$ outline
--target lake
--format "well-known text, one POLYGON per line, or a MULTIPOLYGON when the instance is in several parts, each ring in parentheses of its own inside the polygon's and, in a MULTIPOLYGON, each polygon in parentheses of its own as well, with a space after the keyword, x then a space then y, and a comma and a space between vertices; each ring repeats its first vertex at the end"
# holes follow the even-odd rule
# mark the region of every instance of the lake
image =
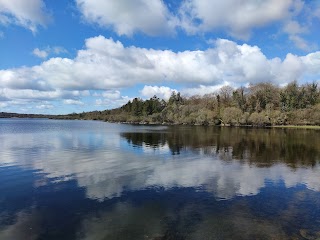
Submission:
POLYGON ((222 128, 216 127, 178 126, 141 126, 115 124, 93 121, 73 121, 34 119, 0 119, 0 240, 66 239, 70 240, 137 239, 182 239, 320 239, 320 130, 222 128))

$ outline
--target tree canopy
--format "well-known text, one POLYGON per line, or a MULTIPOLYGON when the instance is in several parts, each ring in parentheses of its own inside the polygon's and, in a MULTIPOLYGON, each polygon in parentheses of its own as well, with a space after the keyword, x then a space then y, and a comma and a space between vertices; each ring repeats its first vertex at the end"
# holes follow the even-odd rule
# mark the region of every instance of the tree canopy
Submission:
POLYGON ((281 88, 270 83, 260 83, 236 89, 227 86, 223 87, 217 92, 201 96, 184 97, 178 92, 172 92, 170 98, 166 101, 155 96, 146 100, 135 98, 129 101, 124 105, 116 109, 101 111, 85 112, 78 114, 74 114, 55 116, 53 118, 78 119, 89 119, 113 122, 141 123, 158 124, 179 124, 202 125, 219 125, 221 124, 239 126, 248 125, 258 126, 291 124, 296 125, 320 125, 320 91, 317 83, 307 83, 299 86, 295 80, 286 86, 281 88))

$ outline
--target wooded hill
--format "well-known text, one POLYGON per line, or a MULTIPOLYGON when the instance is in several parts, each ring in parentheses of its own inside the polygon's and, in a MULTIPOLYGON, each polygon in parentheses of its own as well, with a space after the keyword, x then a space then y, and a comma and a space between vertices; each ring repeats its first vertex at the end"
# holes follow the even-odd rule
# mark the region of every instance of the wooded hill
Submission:
POLYGON ((113 122, 118 122, 152 124, 178 124, 201 125, 223 125, 242 126, 248 125, 257 126, 284 125, 320 125, 320 91, 316 83, 309 83, 299 86, 296 82, 292 82, 285 87, 281 88, 270 83, 261 83, 249 86, 248 88, 242 87, 235 90, 227 86, 221 88, 218 92, 201 96, 184 97, 179 93, 173 92, 169 100, 167 101, 162 100, 155 96, 147 100, 136 98, 119 108, 111 110, 77 113, 56 117, 67 119, 84 119, 99 120, 113 122))

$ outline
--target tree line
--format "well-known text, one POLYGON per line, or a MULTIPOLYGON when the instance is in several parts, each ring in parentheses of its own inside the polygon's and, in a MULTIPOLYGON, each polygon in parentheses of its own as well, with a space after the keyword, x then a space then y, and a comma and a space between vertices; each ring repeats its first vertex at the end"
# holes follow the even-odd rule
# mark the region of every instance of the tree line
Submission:
POLYGON ((244 126, 250 125, 255 126, 284 125, 292 124, 295 125, 320 125, 320 91, 317 83, 308 83, 300 85, 295 81, 282 88, 270 83, 263 83, 253 84, 248 87, 242 87, 235 89, 229 86, 224 86, 217 92, 201 96, 183 97, 180 93, 172 92, 171 96, 167 102, 155 96, 147 100, 143 100, 139 98, 135 98, 124 105, 118 108, 110 110, 87 112, 63 116, 63 118, 74 119, 83 119, 100 120, 112 122, 142 123, 147 124, 177 124, 200 125, 219 125, 244 126))

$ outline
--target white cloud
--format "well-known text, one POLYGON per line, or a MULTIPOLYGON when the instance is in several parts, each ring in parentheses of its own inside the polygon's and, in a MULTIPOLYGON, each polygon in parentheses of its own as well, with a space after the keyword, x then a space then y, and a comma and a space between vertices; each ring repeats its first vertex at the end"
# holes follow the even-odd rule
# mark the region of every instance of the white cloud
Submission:
MULTIPOLYGON (((115 108, 120 107, 132 100, 133 99, 127 96, 120 96, 117 98, 114 97, 116 96, 110 96, 112 97, 101 99, 96 99, 95 104, 97 106, 102 106, 108 108, 106 109, 111 109, 115 108)), ((108 97, 107 95, 106 97, 108 97)))
POLYGON ((119 99, 121 95, 120 96, 120 91, 106 91, 102 93, 102 96, 105 98, 111 99, 112 100, 119 99))
POLYGON ((299 80, 302 75, 307 72, 306 68, 308 64, 306 64, 303 60, 303 58, 297 56, 289 53, 281 64, 282 65, 278 65, 278 61, 274 61, 273 65, 274 64, 273 68, 277 77, 278 81, 283 84, 290 82, 290 81, 299 80))
POLYGON ((252 0, 247 1, 229 0, 222 1, 218 0, 185 0, 179 14, 182 14, 182 25, 187 31, 192 33, 197 32, 209 32, 213 30, 225 29, 233 36, 245 39, 249 37, 252 29, 265 26, 275 22, 289 18, 292 13, 299 10, 297 2, 301 2, 298 0, 281 0, 283 1, 273 0, 258 1, 252 0))
POLYGON ((33 55, 37 56, 37 57, 45 59, 46 57, 47 59, 48 53, 46 50, 40 50, 39 48, 35 48, 32 53, 33 53, 33 55))
POLYGON ((284 31, 289 34, 294 35, 303 33, 307 32, 307 28, 300 25, 300 23, 296 21, 291 20, 286 23, 284 27, 284 31))
POLYGON ((173 92, 179 92, 175 89, 172 89, 168 87, 162 86, 144 86, 144 88, 140 91, 142 95, 143 96, 149 98, 153 97, 155 95, 161 99, 168 100, 173 92))
POLYGON ((24 89, 18 90, 14 89, 2 88, 4 89, 0 89, 0 96, 9 99, 13 100, 16 99, 34 99, 45 100, 54 99, 62 96, 62 92, 60 91, 41 91, 28 89, 24 89))
POLYGON ((111 27, 120 35, 132 35, 134 32, 139 31, 152 36, 156 35, 169 34, 173 33, 176 22, 175 18, 171 14, 162 0, 118 0, 114 1, 96 0, 76 0, 77 5, 86 20, 92 23, 96 23, 103 27, 111 27))
POLYGON ((36 56, 40 58, 45 59, 51 54, 58 55, 62 53, 67 53, 67 50, 62 47, 58 46, 53 46, 55 47, 47 47, 44 49, 40 50, 39 48, 35 48, 32 53, 36 56))
POLYGON ((63 102, 65 104, 82 105, 78 99, 88 95, 88 91, 67 91, 63 90, 47 91, 42 91, 27 89, 17 90, 4 88, 6 89, 0 89, 0 104, 2 103, 3 106, 15 106, 17 105, 22 106, 24 105, 29 106, 33 106, 37 109, 50 109, 55 107, 51 102, 55 101, 59 101, 65 99, 69 101, 63 102), (73 100, 74 102, 70 101, 73 100))
POLYGON ((182 0, 177 3, 175 7, 163 0, 111 0, 107 1, 101 0, 76 0, 77 6, 86 21, 104 27, 112 28, 119 35, 124 35, 131 36, 138 31, 152 36, 170 34, 175 34, 177 29, 182 30, 190 34, 201 34, 213 32, 223 32, 228 34, 233 37, 240 39, 249 39, 254 30, 270 26, 275 24, 281 34, 288 34, 289 40, 298 48, 311 51, 314 47, 307 49, 308 42, 301 34, 306 34, 314 21, 314 19, 320 16, 320 9, 316 4, 301 0, 266 0, 262 1, 252 0, 245 1, 231 0, 182 0))
POLYGON ((309 30, 307 26, 303 26, 298 22, 294 20, 290 20, 284 25, 283 30, 284 32, 288 34, 288 38, 297 48, 305 51, 309 51, 316 48, 314 44, 309 43, 306 39, 304 39, 302 35, 308 33, 309 30))
POLYGON ((36 108, 39 109, 50 109, 54 108, 54 106, 50 104, 40 104, 42 105, 37 105, 36 108))
POLYGON ((224 86, 229 86, 229 84, 227 83, 222 83, 224 84, 220 84, 213 86, 209 86, 201 85, 197 87, 191 88, 186 88, 181 90, 181 93, 184 95, 189 96, 193 96, 198 95, 202 96, 206 94, 209 94, 214 93, 221 89, 224 86))
POLYGON ((311 53, 301 58, 303 62, 307 68, 307 73, 311 75, 317 75, 319 78, 320 73, 319 69, 320 63, 320 51, 312 53, 311 53))
POLYGON ((298 49, 299 47, 299 49, 307 51, 311 49, 311 47, 309 43, 304 39, 301 36, 297 35, 290 35, 289 37, 289 41, 290 39, 298 49))
POLYGON ((59 54, 63 53, 67 53, 68 51, 64 48, 60 46, 55 46, 51 48, 50 47, 51 52, 58 55, 59 54))
POLYGON ((0 108, 4 108, 8 106, 8 104, 4 102, 0 102, 0 108))
POLYGON ((103 105, 103 100, 101 99, 97 99, 95 102, 95 104, 99 106, 99 105, 103 105))
POLYGON ((297 48, 307 51, 315 50, 315 44, 308 43, 306 36, 309 32, 313 24, 316 25, 315 20, 320 14, 319 8, 313 6, 314 3, 301 0, 268 0, 262 1, 250 0, 246 1, 230 0, 221 1, 217 0, 184 0, 179 12, 180 20, 180 26, 190 34, 202 33, 216 31, 223 31, 233 37, 246 40, 249 39, 253 31, 257 29, 269 26, 272 24, 278 28, 278 34, 287 34, 289 39, 297 48))
MULTIPOLYGON (((141 32, 151 36, 169 34, 175 33, 177 28, 183 29, 190 34, 195 34, 216 31, 223 31, 234 37, 242 39, 248 39, 254 29, 260 28, 271 25, 273 23, 280 23, 285 25, 284 32, 295 30, 300 23, 296 20, 302 13, 306 13, 309 5, 301 0, 269 0, 261 1, 251 0, 247 1, 229 0, 222 1, 218 0, 181 0, 177 9, 170 8, 170 4, 160 0, 117 0, 106 1, 100 0, 76 0, 77 6, 86 21, 97 24, 102 27, 110 27, 119 35, 125 35, 130 36, 137 32, 141 32)), ((316 18, 319 14, 319 10, 314 10, 311 15, 316 18)), ((304 30, 308 29, 304 26, 304 30)))
POLYGON ((122 106, 132 99, 127 96, 121 96, 121 95, 120 91, 116 90, 106 90, 108 91, 98 92, 99 93, 96 92, 91 96, 96 97, 101 97, 95 100, 95 105, 97 106, 101 106, 106 108, 109 109, 117 108, 122 106))
MULTIPOLYGON (((239 45, 235 42, 223 39, 216 40, 213 47, 203 51, 192 51, 174 52, 170 50, 159 50, 140 48, 132 46, 126 48, 121 42, 99 36, 86 40, 85 48, 79 51, 74 59, 56 57, 43 62, 42 64, 31 67, 24 67, 4 70, 0 70, 0 89, 6 93, 11 99, 23 98, 23 96, 32 96, 42 98, 60 98, 65 92, 82 97, 84 93, 90 94, 88 90, 104 90, 101 96, 110 100, 120 98, 119 89, 145 83, 147 87, 141 92, 145 96, 155 93, 160 96, 167 96, 170 90, 162 87, 151 87, 158 84, 163 85, 167 82, 183 85, 185 89, 199 88, 200 92, 204 92, 204 88, 210 86, 211 90, 226 83, 235 87, 253 83, 269 81, 278 84, 284 84, 294 80, 303 81, 306 77, 319 79, 320 71, 319 57, 320 52, 311 53, 305 56, 297 56, 289 53, 283 60, 279 58, 268 59, 257 46, 251 46, 247 44, 239 45)), ((66 96, 61 98, 68 99, 66 96)))
POLYGON ((84 105, 84 103, 82 101, 78 100, 71 99, 67 99, 63 101, 64 104, 71 105, 84 105))
POLYGON ((15 24, 26 28, 32 31, 32 32, 36 32, 38 26, 46 26, 50 19, 43 0, 0 0, 0 24, 3 25, 15 24))

